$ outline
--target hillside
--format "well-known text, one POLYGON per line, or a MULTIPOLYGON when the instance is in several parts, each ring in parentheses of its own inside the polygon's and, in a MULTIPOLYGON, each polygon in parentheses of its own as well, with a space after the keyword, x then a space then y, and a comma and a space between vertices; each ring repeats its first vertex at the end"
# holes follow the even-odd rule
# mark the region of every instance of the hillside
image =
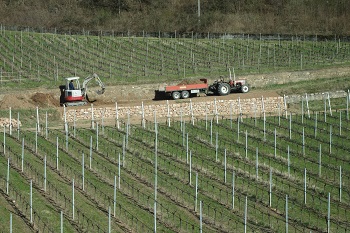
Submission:
POLYGON ((153 83, 161 84, 174 82, 187 78, 198 79, 202 77, 213 79, 229 75, 229 69, 239 76, 250 74, 262 74, 284 71, 298 71, 331 67, 340 67, 349 66, 350 54, 349 43, 345 40, 340 39, 324 40, 316 35, 308 38, 297 36, 291 37, 289 41, 279 37, 271 38, 254 38, 247 35, 237 38, 228 38, 223 35, 220 39, 171 38, 137 37, 113 35, 95 36, 87 35, 64 35, 56 33, 36 33, 24 30, 20 31, 2 30, 0 38, 0 82, 2 90, 17 88, 34 88, 43 87, 56 88, 64 83, 64 77, 79 76, 84 78, 93 73, 97 73, 109 87, 116 84, 153 83))
POLYGON ((205 0, 200 1, 196 0, 110 0, 65 1, 55 0, 8 0, 0 2, 0 24, 10 26, 44 28, 55 28, 59 30, 87 30, 104 31, 169 32, 220 32, 261 34, 288 34, 293 35, 297 34, 338 35, 350 35, 350 27, 348 23, 350 19, 350 3, 346 0, 335 0, 331 1, 321 0, 310 0, 306 1, 298 0, 238 0, 234 1, 228 0, 213 1, 205 0))
POLYGON ((350 124, 349 97, 309 102, 290 105, 281 111, 282 104, 275 104, 272 114, 264 108, 265 96, 281 99, 280 95, 328 92, 350 89, 350 44, 345 36, 350 34, 349 0, 201 0, 201 14, 199 19, 196 0, 6 0, 0 2, 0 124, 3 128, 0 139, 0 226, 2 231, 29 232, 267 232, 348 232, 350 227, 350 155, 350 124), (210 80, 228 76, 233 69, 238 78, 246 78, 252 86, 250 93, 219 96, 196 97, 189 100, 153 100, 154 90, 163 85, 204 77, 210 80), (106 85, 105 95, 89 106, 66 108, 59 106, 59 85, 63 84, 65 77, 78 76, 83 78, 96 71, 106 85), (183 109, 192 109, 193 105, 204 101, 205 117, 191 115, 183 109), (127 105, 137 108, 132 117, 119 114, 127 105), (171 109, 172 117, 155 111, 160 104, 171 109), (241 114, 241 105, 254 107, 254 114, 241 114), (150 106, 149 118, 143 119, 144 107, 150 106), (203 38, 192 37, 192 31, 208 35, 203 38), (219 111, 230 109, 230 117, 219 111), (73 113, 66 123, 66 111, 73 113), (236 38, 224 32, 241 34, 236 38), (275 34, 270 37, 259 37, 260 34, 275 34), (207 111, 209 105, 215 107, 215 111, 207 111), (237 104, 227 104, 229 100, 235 100, 237 104), (114 110, 107 115, 106 107, 114 110), (187 33, 187 38, 180 37, 181 33, 187 33), (82 118, 76 121, 77 112, 82 118), (218 31, 217 37, 210 36, 218 31))

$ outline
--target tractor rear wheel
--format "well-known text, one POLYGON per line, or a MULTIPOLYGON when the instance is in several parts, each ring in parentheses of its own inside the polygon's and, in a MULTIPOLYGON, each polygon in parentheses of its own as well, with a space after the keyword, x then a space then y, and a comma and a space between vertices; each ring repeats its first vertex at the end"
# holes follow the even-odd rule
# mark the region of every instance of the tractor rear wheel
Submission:
POLYGON ((231 88, 229 84, 227 83, 220 83, 218 87, 218 95, 223 96, 223 95, 227 95, 231 92, 231 88))
POLYGON ((180 99, 181 95, 180 92, 176 91, 174 92, 172 92, 172 98, 175 100, 180 99))
POLYGON ((188 91, 183 91, 181 92, 181 96, 184 100, 185 99, 189 98, 190 95, 188 91))

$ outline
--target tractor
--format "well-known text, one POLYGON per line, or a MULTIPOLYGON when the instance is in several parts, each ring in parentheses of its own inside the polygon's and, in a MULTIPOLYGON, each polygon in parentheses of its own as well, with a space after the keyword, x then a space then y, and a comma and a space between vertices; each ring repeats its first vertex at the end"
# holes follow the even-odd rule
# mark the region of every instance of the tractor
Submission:
POLYGON ((209 86, 209 91, 212 92, 217 95, 221 96, 230 94, 232 92, 240 92, 245 93, 249 92, 249 87, 247 82, 245 79, 235 80, 235 74, 233 80, 231 76, 231 72, 229 69, 230 73, 229 80, 227 81, 222 77, 214 82, 214 83, 209 86))

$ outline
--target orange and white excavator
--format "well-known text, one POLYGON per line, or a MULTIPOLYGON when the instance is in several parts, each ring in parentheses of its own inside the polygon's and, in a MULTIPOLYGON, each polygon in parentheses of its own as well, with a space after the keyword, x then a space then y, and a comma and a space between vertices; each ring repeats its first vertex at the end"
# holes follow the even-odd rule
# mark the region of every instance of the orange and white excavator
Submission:
POLYGON ((60 101, 61 105, 70 106, 81 106, 87 104, 87 102, 91 102, 88 97, 87 93, 88 89, 88 85, 90 81, 95 80, 98 85, 100 89, 95 92, 100 95, 104 93, 105 91, 105 87, 99 77, 96 73, 93 74, 85 78, 81 85, 79 81, 80 77, 71 77, 65 78, 66 82, 66 84, 60 86, 61 94, 60 101))

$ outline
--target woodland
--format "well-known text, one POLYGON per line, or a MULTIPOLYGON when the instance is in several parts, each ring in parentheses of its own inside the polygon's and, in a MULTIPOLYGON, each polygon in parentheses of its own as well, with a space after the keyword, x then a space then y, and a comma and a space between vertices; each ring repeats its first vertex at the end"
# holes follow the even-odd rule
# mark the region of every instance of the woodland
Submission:
POLYGON ((150 32, 188 32, 213 33, 288 34, 293 35, 297 34, 310 35, 341 35, 346 36, 350 34, 350 12, 350 2, 346 0, 0 0, 0 22, 1 26, 7 26, 70 30, 94 30, 122 32, 126 31, 137 32, 143 31, 150 32))

